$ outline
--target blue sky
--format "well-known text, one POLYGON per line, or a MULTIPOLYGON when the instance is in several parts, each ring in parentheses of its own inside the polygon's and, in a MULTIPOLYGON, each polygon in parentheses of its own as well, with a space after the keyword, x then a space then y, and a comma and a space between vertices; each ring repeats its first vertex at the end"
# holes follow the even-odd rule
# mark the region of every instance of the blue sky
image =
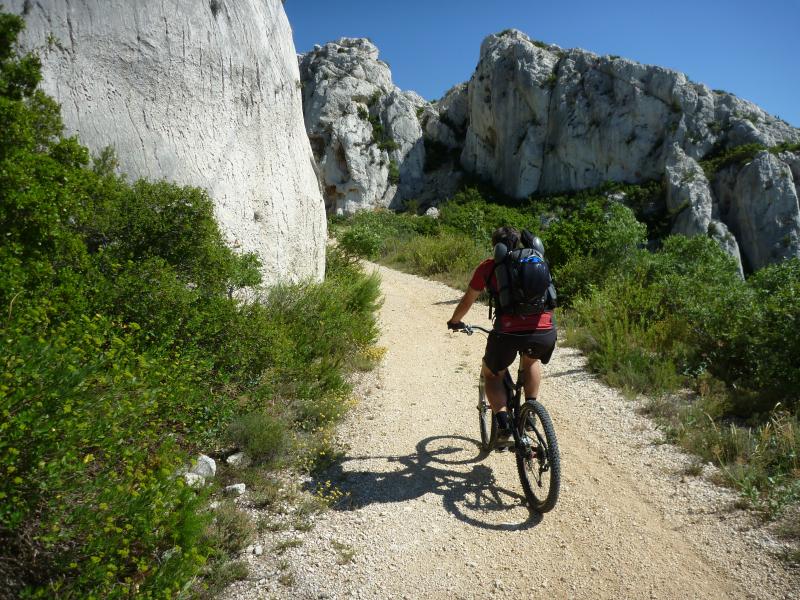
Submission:
POLYGON ((477 62, 480 44, 486 35, 514 27, 535 38, 567 48, 580 47, 599 54, 612 54, 685 72, 692 80, 735 93, 800 128, 800 0, 721 1, 701 0, 670 0, 666 2, 577 0, 566 2, 545 2, 537 0, 414 0, 396 1, 374 0, 286 0, 285 8, 294 31, 297 52, 305 52, 317 44, 343 37, 370 37, 381 51, 381 58, 390 64, 395 83, 403 89, 412 89, 429 99, 438 98, 453 85, 469 79, 477 62))

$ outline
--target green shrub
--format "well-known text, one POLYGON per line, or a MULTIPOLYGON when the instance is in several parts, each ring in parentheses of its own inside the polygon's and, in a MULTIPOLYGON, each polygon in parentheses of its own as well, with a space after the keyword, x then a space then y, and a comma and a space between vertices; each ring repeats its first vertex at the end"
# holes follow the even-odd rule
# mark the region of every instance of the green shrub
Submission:
POLYGON ((210 490, 188 488, 178 473, 199 450, 217 449, 235 416, 259 411, 260 419, 238 421, 238 435, 261 460, 277 460, 308 400, 316 397, 322 407, 343 409, 348 390, 345 376, 356 354, 374 342, 377 334, 374 312, 378 304, 378 280, 344 258, 332 260, 324 281, 271 288, 264 303, 235 302, 235 291, 260 283, 258 259, 251 255, 237 256, 225 244, 214 219, 211 200, 201 190, 158 182, 129 182, 114 174, 114 155, 107 150, 93 162, 77 140, 62 138, 58 106, 35 88, 40 78, 37 59, 17 56, 14 41, 23 24, 19 18, 0 14, 0 254, 0 361, 3 367, 0 383, 0 470, 0 576, 10 597, 173 597, 201 572, 209 572, 242 542, 203 533, 212 514, 201 510, 210 490))
POLYGON ((0 405, 7 417, 0 442, 3 472, 10 474, 0 482, 0 533, 3 549, 3 579, 27 591, 49 595, 58 590, 90 590, 102 598, 124 595, 135 584, 142 590, 175 590, 203 564, 208 549, 200 539, 206 517, 197 512, 205 497, 188 488, 174 472, 188 460, 177 444, 188 406, 205 401, 211 390, 190 358, 137 353, 134 338, 105 319, 98 317, 64 324, 45 338, 16 331, 2 331, 3 382, 0 386, 0 405), (156 567, 155 559, 169 552, 170 558, 156 567))
POLYGON ((274 416, 261 412, 253 412, 235 418, 228 428, 228 437, 231 442, 240 449, 245 451, 250 458, 257 464, 273 464, 282 457, 288 446, 289 442, 286 425, 274 416))
POLYGON ((522 229, 527 229, 536 233, 539 227, 538 219, 531 213, 515 208, 488 203, 477 187, 468 187, 455 195, 452 199, 440 206, 440 213, 439 220, 441 225, 470 236, 478 243, 489 245, 493 231, 498 228, 506 225, 522 229))
POLYGON ((390 184, 397 185, 400 181, 400 172, 399 167, 396 161, 392 159, 389 161, 388 174, 388 180, 390 184))
POLYGON ((471 272, 486 256, 486 252, 482 251, 469 236, 463 234, 446 232, 436 236, 420 236, 410 239, 407 243, 397 247, 387 258, 392 262, 397 262, 410 268, 412 272, 427 276, 440 275, 449 272, 471 272))
POLYGON ((340 236, 339 241, 342 248, 351 253, 370 259, 374 259, 378 257, 384 241, 378 232, 371 230, 365 226, 353 226, 340 236))

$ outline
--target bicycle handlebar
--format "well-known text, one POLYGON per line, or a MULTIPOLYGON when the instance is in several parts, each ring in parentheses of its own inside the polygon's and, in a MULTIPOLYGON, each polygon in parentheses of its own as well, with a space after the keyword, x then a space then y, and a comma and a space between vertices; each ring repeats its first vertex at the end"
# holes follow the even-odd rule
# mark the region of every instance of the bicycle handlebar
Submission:
POLYGON ((472 335, 476 329, 487 334, 491 334, 491 330, 485 328, 477 325, 470 325, 464 322, 463 329, 459 330, 464 332, 468 335, 472 335))

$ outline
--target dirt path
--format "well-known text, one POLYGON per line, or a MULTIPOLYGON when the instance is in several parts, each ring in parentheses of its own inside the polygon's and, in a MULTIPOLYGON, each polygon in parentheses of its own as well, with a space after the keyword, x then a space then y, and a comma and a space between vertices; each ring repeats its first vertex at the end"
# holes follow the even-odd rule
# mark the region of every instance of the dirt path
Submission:
MULTIPOLYGON (((476 378, 486 338, 447 333, 444 324, 461 294, 443 285, 380 267, 386 301, 381 311, 382 345, 389 348, 382 366, 365 378, 360 387, 361 401, 339 433, 350 446, 342 463, 329 477, 351 498, 343 507, 325 512, 310 532, 284 532, 268 541, 296 539, 304 542, 276 558, 267 551, 260 557, 250 557, 252 579, 229 588, 225 598, 488 598, 501 595, 516 598, 800 598, 800 574, 770 557, 775 548, 748 513, 734 509, 735 495, 683 472, 691 460, 660 441, 660 435, 647 420, 636 415, 634 406, 585 372, 583 359, 575 350, 559 347, 546 369, 541 398, 554 419, 562 453, 563 479, 560 501, 554 511, 542 517, 532 516, 524 505, 512 453, 480 454, 477 447, 476 378)), ((486 309, 475 306, 466 320, 486 325, 486 309)))

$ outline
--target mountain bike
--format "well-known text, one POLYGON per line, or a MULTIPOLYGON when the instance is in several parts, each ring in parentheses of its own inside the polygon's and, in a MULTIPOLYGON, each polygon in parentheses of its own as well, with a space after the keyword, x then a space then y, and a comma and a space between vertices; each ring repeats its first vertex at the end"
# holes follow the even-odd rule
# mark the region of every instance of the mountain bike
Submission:
MULTIPOLYGON (((561 475, 559 450, 552 421, 544 406, 536 400, 521 401, 524 382, 521 351, 519 355, 519 368, 516 383, 507 369, 504 380, 507 406, 512 418, 513 447, 516 459, 518 473, 526 499, 532 509, 542 513, 552 510, 558 499, 561 475)), ((502 448, 498 443, 498 425, 485 394, 485 383, 482 374, 479 381, 479 398, 478 405, 481 448, 487 452, 502 448)), ((491 331, 480 326, 464 324, 462 331, 471 336, 476 329, 490 335, 491 331)))

